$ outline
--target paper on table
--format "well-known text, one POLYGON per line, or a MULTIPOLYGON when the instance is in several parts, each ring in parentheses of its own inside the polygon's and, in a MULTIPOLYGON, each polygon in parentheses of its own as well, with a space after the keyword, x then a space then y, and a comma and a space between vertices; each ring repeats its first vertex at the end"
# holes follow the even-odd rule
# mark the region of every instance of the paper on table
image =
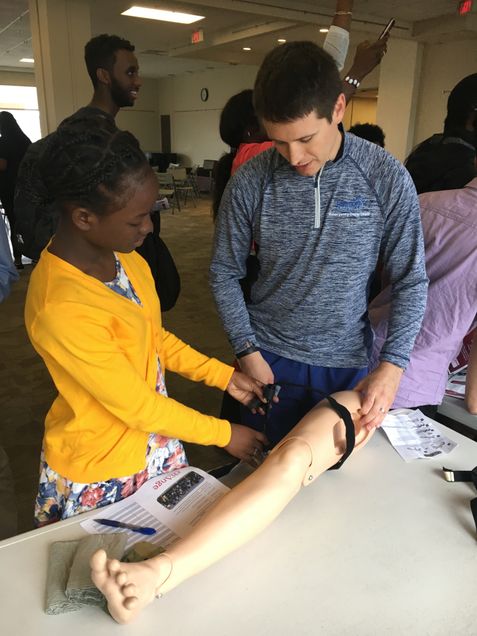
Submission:
POLYGON ((444 436, 436 425, 435 421, 423 414, 420 410, 402 409, 395 409, 389 413, 383 421, 382 428, 395 449, 406 462, 416 459, 422 459, 433 458, 441 454, 448 454, 458 445, 444 436))
POLYGON ((229 489, 213 477, 199 469, 188 466, 152 479, 143 484, 136 493, 117 503, 98 509, 97 514, 80 524, 89 534, 128 532, 126 550, 139 541, 145 541, 144 535, 124 528, 114 528, 102 525, 94 521, 95 518, 110 519, 143 527, 154 527, 157 533, 147 538, 148 542, 165 547, 179 537, 185 536, 213 503, 222 497, 229 489))
POLYGON ((464 369, 459 372, 454 374, 448 378, 448 381, 446 386, 445 393, 447 396, 454 397, 461 399, 465 399, 466 381, 466 369, 464 369))
POLYGON ((450 363, 449 368, 449 373, 453 374, 462 370, 465 369, 468 364, 470 357, 470 353, 472 345, 473 340, 477 333, 477 326, 474 319, 473 324, 463 340, 461 349, 459 353, 454 360, 450 363))

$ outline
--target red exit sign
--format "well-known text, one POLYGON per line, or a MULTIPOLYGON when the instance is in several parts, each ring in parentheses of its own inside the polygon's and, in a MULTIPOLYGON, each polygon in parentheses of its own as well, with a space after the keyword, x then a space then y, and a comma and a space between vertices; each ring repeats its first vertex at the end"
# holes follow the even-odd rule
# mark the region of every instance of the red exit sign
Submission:
POLYGON ((191 43, 193 44, 197 44, 204 41, 204 34, 202 29, 198 30, 193 32, 191 36, 191 43))
POLYGON ((465 15, 471 12, 473 4, 473 0, 462 0, 459 2, 459 6, 458 10, 460 15, 465 15))

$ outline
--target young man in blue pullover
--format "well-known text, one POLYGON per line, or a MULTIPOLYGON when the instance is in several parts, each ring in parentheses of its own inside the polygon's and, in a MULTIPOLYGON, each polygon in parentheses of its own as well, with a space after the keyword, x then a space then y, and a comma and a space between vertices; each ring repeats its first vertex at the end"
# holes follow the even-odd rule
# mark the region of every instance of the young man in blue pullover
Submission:
MULTIPOLYGON (((382 148, 339 130, 346 106, 341 81, 333 58, 312 42, 294 42, 276 48, 267 55, 257 76, 254 92, 255 109, 274 147, 244 164, 228 183, 218 215, 210 278, 215 299, 226 332, 242 369, 262 382, 281 384, 280 402, 273 406, 266 423, 267 437, 276 444, 325 393, 357 387, 363 394, 362 411, 367 427, 379 426, 391 405, 422 320, 426 302, 427 281, 418 201, 414 186, 405 168, 382 148), (368 375, 368 359, 372 342, 372 333, 367 314, 369 286, 380 255, 393 290, 393 309, 379 367, 368 375), (238 281, 245 276, 247 259, 252 241, 257 245, 260 273, 252 288, 250 303, 246 305, 238 281)), ((243 423, 259 429, 264 427, 264 417, 243 411, 243 423)))

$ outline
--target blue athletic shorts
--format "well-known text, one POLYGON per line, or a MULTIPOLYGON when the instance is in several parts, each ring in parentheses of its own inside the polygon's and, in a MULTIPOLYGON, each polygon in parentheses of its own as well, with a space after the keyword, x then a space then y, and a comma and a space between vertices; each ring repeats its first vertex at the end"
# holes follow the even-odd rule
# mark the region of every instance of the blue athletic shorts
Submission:
POLYGON ((272 446, 278 443, 300 420, 308 411, 328 394, 338 391, 352 389, 364 377, 368 374, 368 368, 338 368, 314 366, 298 362, 260 349, 261 353, 270 366, 274 374, 275 382, 282 386, 279 395, 279 403, 273 405, 267 417, 260 415, 255 415, 248 409, 241 405, 241 423, 252 428, 265 432, 272 446))

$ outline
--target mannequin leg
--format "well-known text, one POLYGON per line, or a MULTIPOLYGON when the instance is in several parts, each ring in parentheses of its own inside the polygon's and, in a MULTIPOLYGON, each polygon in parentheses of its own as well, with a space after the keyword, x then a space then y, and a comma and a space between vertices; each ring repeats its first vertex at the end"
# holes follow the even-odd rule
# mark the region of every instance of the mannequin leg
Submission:
MULTIPOLYGON (((345 432, 343 423, 332 409, 322 402, 309 412, 293 429, 257 470, 229 492, 216 504, 187 537, 176 542, 165 553, 141 563, 127 564, 112 560, 108 560, 104 551, 99 551, 93 555, 91 562, 93 581, 107 598, 109 610, 115 620, 122 623, 131 621, 142 608, 152 601, 157 594, 166 592, 231 552, 255 536, 271 523, 298 492, 311 465, 315 477, 334 465, 344 451, 345 432)), ((348 408, 352 415, 356 433, 356 448, 363 445, 372 436, 370 432, 359 427, 359 415, 360 401, 358 392, 346 391, 334 395, 335 399, 348 408)))

